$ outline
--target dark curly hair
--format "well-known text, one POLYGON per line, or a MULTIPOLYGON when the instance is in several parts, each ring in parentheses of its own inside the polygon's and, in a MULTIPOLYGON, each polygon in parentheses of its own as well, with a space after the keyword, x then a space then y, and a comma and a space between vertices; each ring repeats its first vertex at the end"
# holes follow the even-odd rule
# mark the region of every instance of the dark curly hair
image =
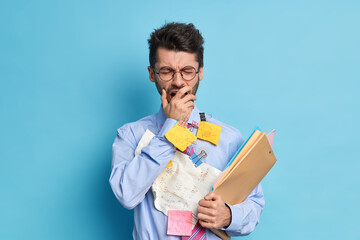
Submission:
POLYGON ((204 40, 199 30, 195 28, 193 24, 176 23, 168 23, 158 29, 155 29, 151 34, 148 40, 149 48, 149 59, 150 65, 153 69, 157 59, 157 49, 160 47, 164 48, 168 50, 182 51, 196 54, 199 67, 203 67, 203 54, 204 50, 203 46, 204 40))

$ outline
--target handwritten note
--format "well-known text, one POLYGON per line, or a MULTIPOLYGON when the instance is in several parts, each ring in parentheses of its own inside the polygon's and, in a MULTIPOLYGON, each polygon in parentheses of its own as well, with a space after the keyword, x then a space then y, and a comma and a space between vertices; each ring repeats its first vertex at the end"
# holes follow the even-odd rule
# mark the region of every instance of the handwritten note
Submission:
POLYGON ((167 233, 168 235, 185 236, 190 236, 192 232, 192 211, 172 210, 168 210, 168 220, 167 233))
POLYGON ((165 135, 166 139, 170 142, 177 148, 181 151, 184 151, 190 144, 196 140, 196 136, 188 129, 185 127, 180 126, 177 124, 175 124, 165 135))
POLYGON ((203 121, 200 121, 198 130, 197 134, 197 138, 207 141, 208 141, 216 145, 218 144, 219 139, 222 127, 215 124, 203 121))

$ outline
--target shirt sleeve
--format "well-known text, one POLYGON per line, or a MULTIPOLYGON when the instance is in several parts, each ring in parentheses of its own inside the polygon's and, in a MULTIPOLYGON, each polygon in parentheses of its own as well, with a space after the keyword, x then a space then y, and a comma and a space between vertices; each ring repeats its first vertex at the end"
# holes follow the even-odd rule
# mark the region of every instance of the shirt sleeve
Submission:
POLYGON ((113 144, 112 157, 112 169, 109 181, 112 189, 116 197, 125 208, 131 209, 138 205, 143 199, 157 177, 173 157, 175 152, 175 148, 170 142, 165 139, 164 135, 177 121, 172 119, 167 119, 159 133, 151 140, 150 144, 142 149, 140 154, 135 156, 135 150, 138 144, 135 138, 135 135, 132 129, 128 124, 117 130, 117 135, 113 144))
POLYGON ((227 204, 231 211, 232 218, 231 223, 228 227, 221 229, 226 231, 229 236, 236 236, 247 235, 251 233, 259 222, 261 213, 264 207, 265 203, 264 197, 261 185, 262 184, 258 184, 257 186, 242 203, 231 206, 231 205, 227 204))

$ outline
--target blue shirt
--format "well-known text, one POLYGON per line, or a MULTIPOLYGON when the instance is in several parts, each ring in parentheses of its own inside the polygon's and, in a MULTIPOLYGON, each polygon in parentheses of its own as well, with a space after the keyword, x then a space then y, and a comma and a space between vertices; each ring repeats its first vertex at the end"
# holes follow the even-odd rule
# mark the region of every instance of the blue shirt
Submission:
MULTIPOLYGON (((173 157, 176 150, 174 146, 164 138, 164 134, 178 121, 166 117, 161 106, 159 112, 141 119, 135 122, 126 124, 117 130, 117 135, 113 144, 112 167, 111 175, 109 181, 114 194, 123 206, 128 209, 134 209, 134 221, 133 238, 142 240, 147 239, 174 239, 178 240, 182 237, 167 235, 167 216, 155 208, 154 203, 154 197, 151 190, 151 186, 158 176, 173 157), (151 141, 149 145, 143 148, 140 155, 135 156, 135 150, 141 138, 147 129, 148 129, 156 135, 151 141)), ((212 118, 208 116, 206 121, 222 126, 219 142, 217 146, 205 141, 197 140, 193 145, 195 152, 199 154, 201 151, 205 151, 207 155, 202 161, 222 171, 244 141, 239 131, 234 128, 212 118)), ((253 231, 259 221, 261 213, 265 203, 262 190, 260 183, 251 193, 245 201, 239 204, 230 207, 232 215, 231 224, 225 230, 231 236, 246 235, 253 231)), ((193 121, 200 122, 199 109, 195 106, 190 116, 189 123, 193 121)), ((206 229, 207 240, 219 239, 215 234, 208 229, 206 229)), ((197 129, 192 130, 196 136, 197 129)))

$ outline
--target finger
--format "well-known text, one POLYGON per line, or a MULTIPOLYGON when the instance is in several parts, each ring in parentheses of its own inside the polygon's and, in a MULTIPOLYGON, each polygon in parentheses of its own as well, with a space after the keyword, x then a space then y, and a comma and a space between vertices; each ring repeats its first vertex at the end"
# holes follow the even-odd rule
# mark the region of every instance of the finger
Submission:
POLYGON ((163 108, 167 108, 166 107, 168 104, 167 98, 167 94, 165 90, 163 88, 161 98, 163 108))
POLYGON ((199 206, 197 209, 198 213, 204 214, 205 215, 212 216, 212 217, 216 216, 216 212, 215 210, 211 208, 207 208, 199 206))
POLYGON ((201 220, 199 220, 200 225, 204 228, 213 228, 214 225, 205 221, 201 220))
POLYGON ((214 199, 215 195, 214 192, 211 192, 207 194, 204 198, 206 200, 216 200, 214 199))
POLYGON ((211 193, 213 193, 212 196, 212 200, 216 201, 220 200, 221 202, 222 200, 221 196, 213 192, 211 193))
POLYGON ((199 201, 199 206, 207 208, 216 208, 216 203, 215 205, 214 201, 211 201, 202 199, 202 200, 199 201))
POLYGON ((186 87, 182 87, 178 92, 177 91, 174 97, 176 99, 181 99, 185 94, 186 93, 190 93, 192 88, 189 86, 184 86, 186 87))
POLYGON ((196 96, 192 94, 188 94, 180 100, 183 102, 190 102, 188 101, 194 102, 196 100, 196 96))
POLYGON ((200 220, 203 221, 210 223, 213 223, 215 220, 216 219, 212 216, 207 215, 202 213, 198 213, 197 218, 198 216, 199 222, 200 220))

